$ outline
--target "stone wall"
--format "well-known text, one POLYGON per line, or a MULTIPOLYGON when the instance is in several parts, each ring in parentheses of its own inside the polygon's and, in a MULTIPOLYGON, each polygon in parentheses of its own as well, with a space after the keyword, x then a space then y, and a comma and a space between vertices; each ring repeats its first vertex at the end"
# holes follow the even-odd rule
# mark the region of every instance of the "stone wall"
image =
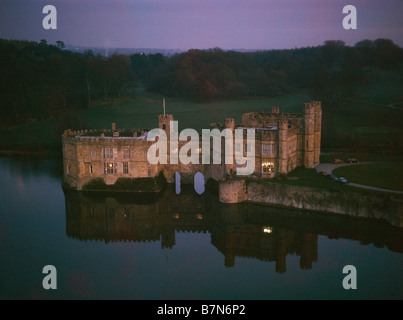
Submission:
POLYGON ((247 196, 246 181, 244 180, 227 180, 227 181, 219 183, 219 198, 220 202, 227 203, 239 203, 247 200, 247 196))
POLYGON ((220 201, 226 203, 238 203, 244 201, 269 204, 315 211, 334 213, 338 214, 377 219, 383 219, 395 226, 403 227, 403 202, 392 198, 383 197, 372 194, 356 193, 337 191, 330 191, 322 189, 308 187, 287 185, 273 182, 266 182, 249 180, 243 181, 220 181, 219 196, 220 201))

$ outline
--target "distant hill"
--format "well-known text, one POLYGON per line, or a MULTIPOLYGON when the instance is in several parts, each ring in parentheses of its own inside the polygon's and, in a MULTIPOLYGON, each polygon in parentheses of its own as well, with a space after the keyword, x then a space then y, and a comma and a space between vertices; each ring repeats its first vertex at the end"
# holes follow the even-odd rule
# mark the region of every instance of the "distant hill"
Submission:
POLYGON ((96 55, 100 54, 104 56, 109 56, 114 53, 127 55, 138 54, 155 54, 159 53, 165 56, 171 57, 175 54, 184 52, 178 49, 167 49, 145 48, 112 48, 90 47, 86 47, 70 45, 65 45, 65 49, 73 52, 82 53, 86 51, 90 50, 96 55))

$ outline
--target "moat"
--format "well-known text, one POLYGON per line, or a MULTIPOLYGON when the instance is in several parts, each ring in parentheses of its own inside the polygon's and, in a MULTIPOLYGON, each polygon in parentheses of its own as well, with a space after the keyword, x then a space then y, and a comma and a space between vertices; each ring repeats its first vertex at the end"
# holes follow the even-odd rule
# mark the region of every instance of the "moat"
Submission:
POLYGON ((289 209, 251 204, 221 204, 215 195, 207 192, 200 196, 189 188, 183 188, 179 196, 171 184, 160 195, 145 195, 97 194, 62 191, 62 163, 55 160, 17 160, 0 158, 1 195, 0 208, 0 298, 59 299, 75 298, 82 299, 298 299, 403 299, 403 230, 383 222, 337 215, 301 212, 297 209, 289 209), (42 288, 42 267, 54 264, 58 273, 58 290, 46 291, 42 288), (342 286, 344 265, 353 265, 357 268, 358 290, 344 290, 342 286))

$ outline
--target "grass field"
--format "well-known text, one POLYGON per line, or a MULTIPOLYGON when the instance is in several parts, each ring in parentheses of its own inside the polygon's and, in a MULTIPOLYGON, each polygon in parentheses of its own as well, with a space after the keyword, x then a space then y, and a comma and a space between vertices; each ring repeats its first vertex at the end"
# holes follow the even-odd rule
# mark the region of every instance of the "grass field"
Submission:
POLYGON ((403 191, 403 163, 383 163, 381 164, 367 164, 347 166, 338 168, 333 171, 334 174, 338 176, 342 176, 348 179, 349 181, 360 184, 387 189, 403 191))
MULTIPOLYGON (((288 179, 279 179, 271 180, 276 182, 291 185, 304 186, 324 189, 332 191, 338 191, 353 192, 369 194, 385 197, 389 198, 391 194, 372 190, 355 187, 349 185, 336 182, 330 180, 318 174, 315 169, 301 168, 297 168, 291 172, 287 175, 288 179)), ((386 178, 382 188, 391 189, 397 185, 393 184, 389 185, 389 179, 386 178)), ((341 174, 337 172, 333 171, 337 176, 342 176, 348 178, 344 173, 341 174)), ((399 195, 394 195, 395 198, 403 199, 403 196, 399 195)), ((388 174, 390 176, 390 172, 386 173, 384 170, 384 174, 388 174)), ((350 166, 342 168, 351 168, 350 166)), ((395 190, 400 190, 396 188, 395 190)))

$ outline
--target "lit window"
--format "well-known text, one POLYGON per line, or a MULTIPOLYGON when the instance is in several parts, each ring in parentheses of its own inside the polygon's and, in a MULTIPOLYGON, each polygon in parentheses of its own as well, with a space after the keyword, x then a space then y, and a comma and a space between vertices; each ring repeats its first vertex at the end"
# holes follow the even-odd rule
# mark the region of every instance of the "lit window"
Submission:
POLYGON ((117 164, 115 163, 105 163, 104 166, 106 175, 107 174, 115 174, 116 172, 117 164))
POLYGON ((273 231, 272 227, 263 227, 263 232, 269 234, 273 232, 273 231))
POLYGON ((265 173, 272 173, 274 168, 274 166, 273 162, 263 162, 262 165, 262 172, 265 173))

